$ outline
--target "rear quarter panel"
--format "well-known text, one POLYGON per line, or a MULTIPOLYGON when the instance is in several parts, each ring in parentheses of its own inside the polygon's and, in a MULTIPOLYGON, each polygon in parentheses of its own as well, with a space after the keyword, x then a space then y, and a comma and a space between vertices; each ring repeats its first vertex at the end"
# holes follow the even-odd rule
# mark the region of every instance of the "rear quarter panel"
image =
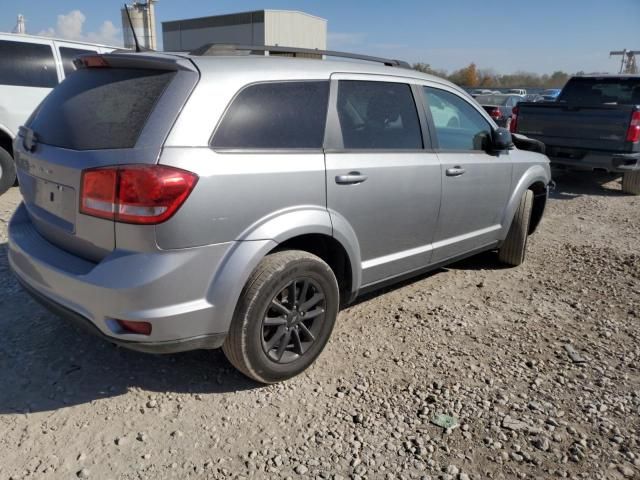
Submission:
POLYGON ((324 231, 312 232, 331 234, 330 220, 326 207, 325 169, 324 156, 321 151, 310 153, 221 153, 208 148, 174 148, 164 148, 160 163, 185 169, 198 174, 199 180, 193 192, 175 216, 168 221, 156 227, 156 236, 159 247, 165 249, 184 248, 240 240, 260 240, 277 238, 277 230, 287 230, 291 232, 313 233, 299 228, 304 219, 290 216, 289 224, 275 228, 268 228, 273 220, 294 211, 321 212, 324 231))

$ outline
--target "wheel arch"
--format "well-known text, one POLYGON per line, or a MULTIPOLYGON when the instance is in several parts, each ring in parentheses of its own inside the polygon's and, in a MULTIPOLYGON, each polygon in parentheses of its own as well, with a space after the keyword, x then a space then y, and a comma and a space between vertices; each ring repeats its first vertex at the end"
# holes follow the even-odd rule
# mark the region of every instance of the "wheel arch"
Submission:
POLYGON ((335 217, 336 229, 333 222, 334 218, 325 208, 311 206, 311 207, 290 209, 273 214, 255 223, 241 234, 229 249, 219 266, 209 286, 207 298, 215 307, 217 325, 227 330, 232 320, 238 300, 249 277, 264 257, 270 253, 287 249, 299 249, 317 255, 328 263, 336 275, 341 289, 341 297, 344 293, 343 303, 348 303, 355 298, 361 282, 361 273, 359 249, 352 229, 343 223, 339 217, 335 217))
POLYGON ((13 157, 13 137, 9 131, 9 130, 4 127, 0 123, 0 148, 3 148, 5 150, 13 157))
POLYGON ((533 233, 539 224, 543 215, 546 204, 547 196, 547 185, 551 179, 547 169, 542 165, 533 165, 519 178, 518 182, 512 192, 504 212, 501 223, 502 228, 501 233, 500 240, 504 240, 508 233, 514 215, 519 203, 520 199, 526 190, 532 190, 534 193, 534 203, 531 221, 529 229, 529 234, 533 233))

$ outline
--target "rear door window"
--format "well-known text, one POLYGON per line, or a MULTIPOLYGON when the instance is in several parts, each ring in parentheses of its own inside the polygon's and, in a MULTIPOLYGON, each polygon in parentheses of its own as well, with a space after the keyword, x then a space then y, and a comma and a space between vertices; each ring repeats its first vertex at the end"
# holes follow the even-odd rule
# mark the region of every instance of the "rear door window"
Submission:
POLYGON ((73 48, 67 47, 60 47, 59 49, 65 76, 66 77, 76 70, 76 69, 73 63, 74 59, 81 55, 90 54, 97 54, 97 51, 93 50, 73 48))
POLYGON ((423 142, 418 114, 410 85, 400 83, 368 81, 339 80, 337 108, 344 149, 423 149, 423 142))
POLYGON ((238 94, 229 107, 215 133, 212 142, 213 148, 246 149, 320 149, 323 145, 329 90, 329 81, 306 81, 302 82, 280 82, 255 84, 247 87, 238 94))
POLYGON ((39 142, 55 146, 77 150, 133 148, 154 106, 174 76, 175 72, 145 69, 101 68, 79 70, 62 83, 45 99, 33 117, 30 126, 37 135, 39 142))
POLYGON ((30 43, 16 41, 0 40, 0 84, 5 85, 31 87, 52 88, 57 85, 58 80, 52 47, 46 44, 30 43))

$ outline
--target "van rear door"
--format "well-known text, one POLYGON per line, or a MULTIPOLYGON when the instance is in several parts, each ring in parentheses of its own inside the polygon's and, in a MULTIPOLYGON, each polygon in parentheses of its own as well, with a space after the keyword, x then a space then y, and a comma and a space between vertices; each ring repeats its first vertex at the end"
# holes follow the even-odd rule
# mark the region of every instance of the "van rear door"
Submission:
POLYGON ((115 249, 115 228, 112 220, 79 213, 82 174, 85 169, 126 164, 156 164, 163 143, 178 113, 198 78, 195 68, 188 60, 165 56, 137 56, 130 54, 109 54, 102 56, 85 57, 84 66, 72 74, 46 98, 20 133, 15 145, 17 171, 21 189, 28 212, 37 230, 51 242, 68 251, 94 261, 102 259, 115 249))

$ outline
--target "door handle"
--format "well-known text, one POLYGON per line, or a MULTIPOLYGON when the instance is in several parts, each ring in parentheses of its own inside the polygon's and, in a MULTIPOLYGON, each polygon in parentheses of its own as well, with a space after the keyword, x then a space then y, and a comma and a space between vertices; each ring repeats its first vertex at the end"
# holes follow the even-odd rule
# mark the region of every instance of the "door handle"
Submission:
POLYGON ((335 181, 337 184, 348 185, 358 184, 362 183, 367 180, 368 176, 360 174, 360 172, 350 172, 344 175, 339 175, 335 177, 335 181))
POLYGON ((447 176, 451 176, 453 177, 463 175, 466 171, 465 169, 458 166, 455 167, 451 168, 450 168, 446 170, 446 174, 447 176))

